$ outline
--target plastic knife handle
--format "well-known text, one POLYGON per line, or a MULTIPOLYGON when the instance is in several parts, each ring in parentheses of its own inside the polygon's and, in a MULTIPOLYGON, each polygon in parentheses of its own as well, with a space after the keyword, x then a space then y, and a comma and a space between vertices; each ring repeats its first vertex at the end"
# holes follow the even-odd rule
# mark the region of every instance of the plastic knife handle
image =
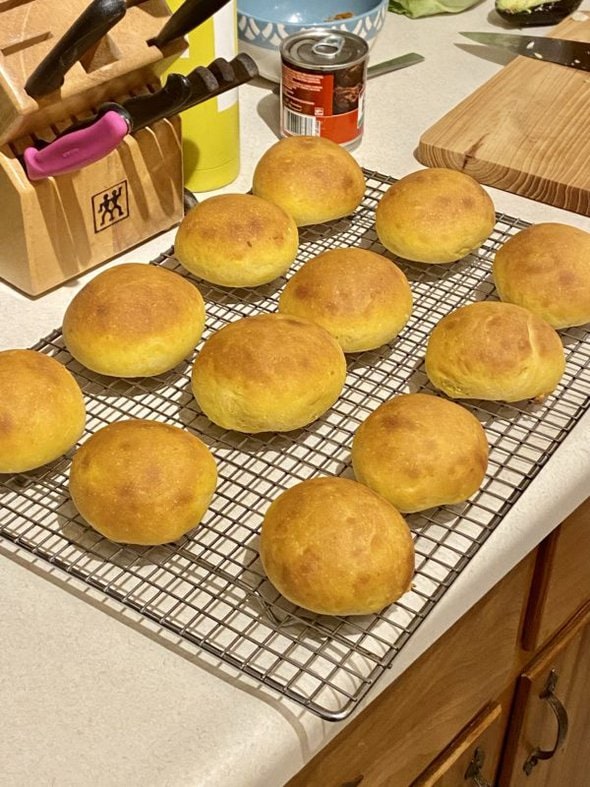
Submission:
POLYGON ((216 78, 220 85, 232 82, 234 80, 235 76, 234 70, 230 62, 224 58, 220 57, 211 62, 207 67, 216 78))
POLYGON ((36 68, 25 84, 25 90, 32 98, 38 98, 59 88, 63 84, 65 74, 83 55, 88 49, 100 40, 126 13, 126 0, 93 0, 36 68))
POLYGON ((26 148, 23 155, 26 172, 31 181, 37 180, 78 170, 89 164, 101 159, 117 147, 129 131, 129 122, 120 112, 112 110, 105 113, 91 126, 71 133, 57 139, 40 150, 34 147, 26 148))
POLYGON ((228 63, 233 75, 231 79, 226 80, 221 70, 218 70, 219 64, 219 59, 213 62, 209 67, 212 73, 217 77, 220 84, 218 89, 211 92, 209 96, 205 96, 205 99, 219 95, 239 86, 251 80, 259 74, 258 68, 254 60, 247 53, 240 53, 228 63))
POLYGON ((230 0, 186 0, 168 20, 158 35, 147 43, 161 49, 169 42, 188 33, 211 17, 225 5, 230 0))
POLYGON ((219 88, 219 81, 208 67, 200 66, 196 66, 186 77, 190 85, 190 94, 187 100, 190 100, 194 95, 211 93, 219 88))
POLYGON ((199 68, 187 75, 193 87, 189 100, 182 106, 182 110, 191 108, 211 98, 222 94, 258 76, 258 69, 254 60, 245 53, 240 53, 230 61, 219 58, 214 61, 204 70, 210 73, 209 80, 212 78, 218 82, 216 87, 209 85, 208 81, 204 83, 197 80, 199 68))
POLYGON ((161 119, 169 117, 178 112, 191 94, 191 84, 187 76, 176 73, 168 74, 165 85, 155 93, 141 95, 125 100, 121 105, 131 120, 131 132, 137 131, 161 119))
MULTIPOLYGON (((184 104, 191 93, 192 87, 188 76, 173 73, 168 76, 164 87, 154 93, 147 93, 128 99, 122 103, 112 102, 107 102, 101 105, 95 115, 76 122, 60 133, 58 139, 92 126, 107 112, 113 110, 127 118, 130 134, 160 119, 176 114, 184 104)), ((40 140, 35 147, 39 150, 53 143, 40 140)))
POLYGON ((236 80, 240 84, 242 84, 258 76, 259 76, 259 71, 255 61, 254 61, 252 57, 245 53, 240 53, 230 61, 230 64, 233 68, 236 80))

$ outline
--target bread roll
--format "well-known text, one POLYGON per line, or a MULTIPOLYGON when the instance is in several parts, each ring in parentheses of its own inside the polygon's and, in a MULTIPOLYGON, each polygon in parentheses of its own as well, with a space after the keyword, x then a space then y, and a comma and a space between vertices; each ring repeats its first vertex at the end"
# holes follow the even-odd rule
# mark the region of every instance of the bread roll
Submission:
POLYGON ((500 302, 478 302, 461 307, 444 317, 434 328, 429 338, 425 360, 426 372, 432 384, 452 398, 470 398, 511 402, 529 399, 542 399, 555 389, 565 369, 564 351, 559 336, 549 324, 522 307, 500 302))
POLYGON ((218 285, 236 287, 248 287, 260 285, 272 281, 286 272, 296 257, 298 248, 298 231, 294 220, 281 207, 259 197, 249 194, 224 194, 207 198, 189 211, 180 224, 175 241, 175 255, 187 270, 206 281, 218 285))
POLYGON ((414 172, 393 183, 379 201, 376 211, 376 233, 385 248, 402 258, 423 263, 448 263, 462 258, 479 247, 492 231, 495 223, 495 214, 492 200, 480 184, 468 175, 459 171, 443 168, 432 168, 414 172))
POLYGON ((344 386, 346 371, 344 354, 335 339, 322 327, 306 320, 281 314, 266 314, 243 318, 224 327, 206 340, 193 365, 192 386, 196 400, 207 417, 220 427, 248 433, 271 431, 283 432, 299 428, 315 420, 334 404, 344 386))
POLYGON ((280 206, 293 217, 298 227, 327 222, 353 213, 363 199, 365 188, 365 180, 361 168, 349 152, 335 142, 321 137, 297 136, 281 139, 265 152, 254 169, 252 189, 253 193, 280 206))
POLYGON ((66 345, 73 357, 86 367, 103 375, 132 378, 157 375, 170 370, 191 354, 199 340, 204 327, 205 311, 201 294, 193 284, 178 274, 161 267, 137 263, 125 263, 103 271, 80 290, 68 306, 63 320, 63 334, 66 345))
POLYGON ((556 329, 580 325, 590 322, 590 233, 574 227, 558 223, 541 223, 522 230, 507 240, 495 255, 493 266, 493 278, 501 300, 523 306, 544 319, 556 329))
POLYGON ((288 281, 280 297, 279 310, 284 313, 306 318, 321 325, 335 337, 345 352, 356 352, 376 348, 392 340, 406 324, 412 309, 412 293, 406 276, 392 261, 371 251, 358 248, 340 248, 324 252, 304 264, 288 281))
POLYGON ((412 393, 397 396, 381 405, 366 418, 355 433, 352 446, 352 461, 356 478, 384 497, 401 512, 406 513, 421 511, 432 507, 464 501, 480 488, 486 471, 488 460, 488 448, 484 429, 474 415, 463 407, 440 397, 421 393, 412 393))
POLYGON ((73 502, 84 519, 101 534, 112 541, 142 545, 155 545, 175 541, 198 524, 209 504, 216 486, 217 476, 215 460, 206 445, 194 435, 177 427, 154 421, 136 419, 112 423, 94 433, 77 451, 71 465, 69 487, 73 502))
POLYGON ((40 467, 66 453, 82 435, 85 423, 85 405, 81 389, 72 374, 57 360, 40 352, 29 350, 14 349, 0 352, 0 473, 15 473, 24 472, 40 467))
POLYGON ((310 611, 330 615, 361 615, 379 612, 409 590, 414 568, 414 545, 408 526, 399 512, 384 499, 365 486, 349 479, 324 477, 304 481, 283 492, 272 502, 265 515, 260 535, 260 558, 269 580, 287 600, 310 611))

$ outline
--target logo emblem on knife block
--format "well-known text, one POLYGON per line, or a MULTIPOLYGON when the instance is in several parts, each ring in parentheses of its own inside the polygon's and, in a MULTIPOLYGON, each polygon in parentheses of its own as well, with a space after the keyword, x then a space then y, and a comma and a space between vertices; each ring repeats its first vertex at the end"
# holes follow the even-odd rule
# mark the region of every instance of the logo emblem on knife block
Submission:
POLYGON ((127 180, 124 180, 92 196, 92 205, 94 228, 95 235, 96 234, 129 217, 128 190, 128 185, 127 180))

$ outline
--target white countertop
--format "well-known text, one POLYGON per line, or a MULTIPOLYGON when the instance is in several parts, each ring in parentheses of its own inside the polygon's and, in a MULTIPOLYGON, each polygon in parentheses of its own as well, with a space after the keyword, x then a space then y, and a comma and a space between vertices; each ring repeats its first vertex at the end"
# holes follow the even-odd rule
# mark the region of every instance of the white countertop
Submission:
MULTIPOLYGON (((217 787, 267 787, 285 783, 347 722, 327 723, 205 656, 192 654, 172 641, 150 636, 131 614, 123 615, 57 572, 49 582, 47 568, 11 546, 0 543, 0 756, 3 785, 49 784, 68 785, 209 785, 217 787)), ((372 64, 412 50, 425 55, 425 63, 369 81, 364 140, 353 153, 361 165, 398 178, 420 167, 413 153, 422 132, 498 70, 509 56, 490 50, 484 58, 458 46, 458 30, 497 30, 489 1, 460 14, 413 20, 391 14, 371 53, 372 64)), ((378 682, 375 692, 381 691, 561 521, 588 496, 590 461, 590 417, 587 413, 397 657, 391 670, 378 682)), ((33 300, 0 283, 0 349, 30 346, 61 324, 63 311, 73 295, 95 272, 33 300)), ((277 137, 278 99, 269 82, 241 87, 242 168, 239 178, 224 191, 248 191, 255 162, 277 137)), ((497 210, 530 221, 562 221, 590 230, 590 219, 489 188, 497 210)), ((173 244, 173 230, 118 259, 148 261, 173 244)), ((530 32, 547 33, 547 27, 530 32)), ((590 0, 581 7, 590 10, 590 0)))

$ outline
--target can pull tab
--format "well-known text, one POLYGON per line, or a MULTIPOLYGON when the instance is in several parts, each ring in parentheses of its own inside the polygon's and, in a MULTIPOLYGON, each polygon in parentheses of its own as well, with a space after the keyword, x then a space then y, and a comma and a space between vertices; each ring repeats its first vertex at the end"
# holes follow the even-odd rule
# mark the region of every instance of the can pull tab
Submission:
POLYGON ((316 55, 324 57, 333 58, 337 57, 342 51, 345 41, 343 36, 336 34, 330 34, 316 42, 311 48, 311 51, 316 55))

